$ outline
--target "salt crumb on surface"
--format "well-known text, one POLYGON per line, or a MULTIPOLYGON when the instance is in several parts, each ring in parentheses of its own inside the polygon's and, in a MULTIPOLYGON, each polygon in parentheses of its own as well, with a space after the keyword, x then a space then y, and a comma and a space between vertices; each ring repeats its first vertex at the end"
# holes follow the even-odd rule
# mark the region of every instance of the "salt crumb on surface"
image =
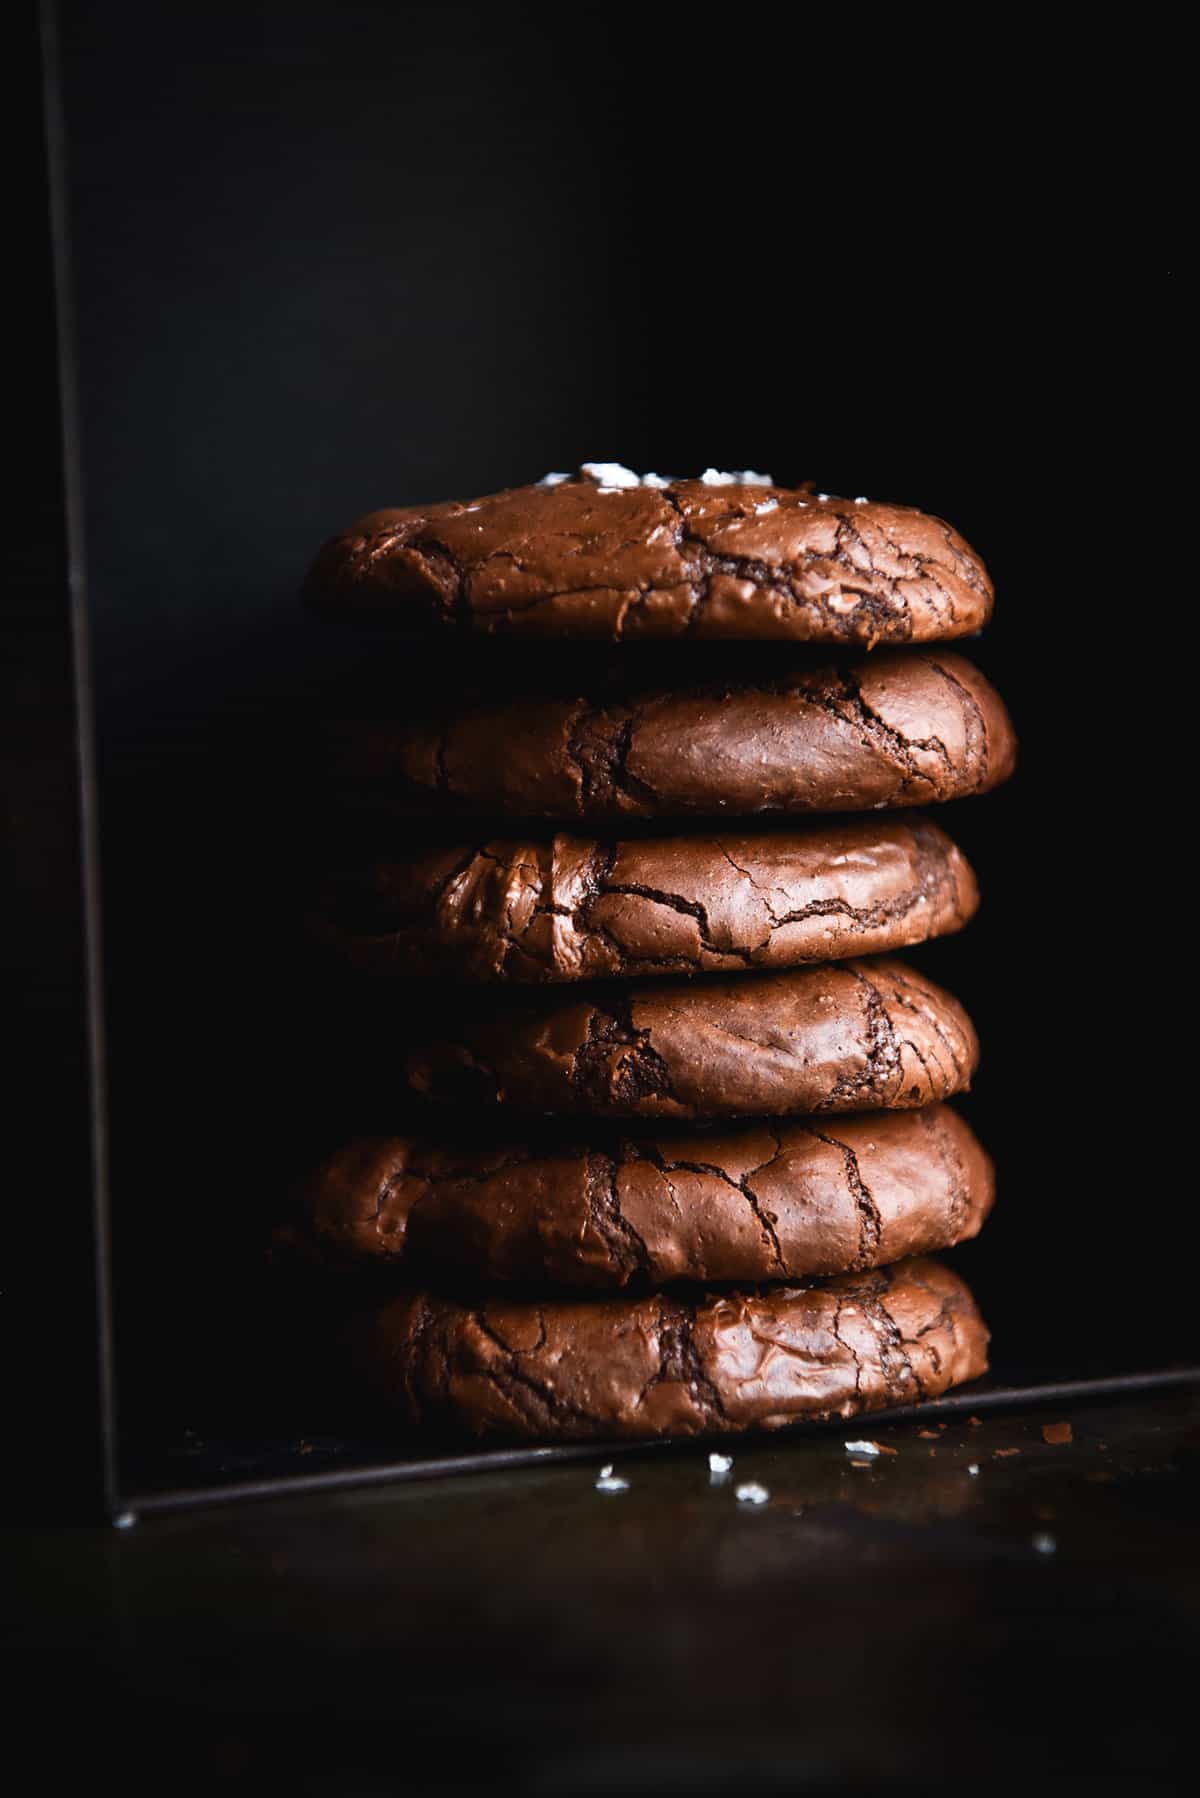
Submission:
POLYGON ((581 465, 580 472, 611 490, 629 488, 634 488, 640 485, 640 480, 636 473, 623 465, 613 462, 589 462, 581 465))
POLYGON ((595 1490, 603 1492, 621 1492, 629 1489, 629 1483, 626 1479, 614 1475, 613 1464, 609 1463, 602 1466, 595 1482, 595 1490))
POLYGON ((1057 1546, 1056 1538, 1051 1534, 1044 1532, 1039 1532, 1032 1537, 1032 1546, 1037 1553, 1043 1555, 1052 1555, 1056 1552, 1057 1546))
POLYGON ((967 1474, 972 1477, 978 1477, 980 1470, 979 1464, 975 1463, 971 1463, 966 1468, 967 1474))
POLYGON ((770 1496, 769 1490, 757 1482, 750 1482, 738 1486, 735 1490, 735 1497, 739 1503, 758 1505, 766 1503, 770 1496))
POLYGON ((714 1452, 709 1454, 708 1460, 709 1470, 713 1473, 728 1473, 733 1465, 733 1456, 714 1452))
POLYGON ((120 1530, 126 1530, 133 1527, 137 1521, 136 1514, 131 1511, 123 1511, 113 1517, 113 1527, 120 1530))
POLYGON ((818 501, 822 502, 826 502, 830 500, 831 494, 822 492, 817 494, 818 501))
MULTIPOLYGON (((599 491, 609 493, 641 488, 661 490, 671 487, 682 477, 666 476, 651 472, 641 476, 624 465, 613 462, 586 462, 580 465, 579 475, 596 482, 599 491)), ((703 485, 714 487, 737 485, 770 487, 775 485, 772 475, 752 470, 724 471, 709 467, 698 478, 703 485)), ((573 479, 569 474, 556 472, 543 476, 538 485, 552 487, 573 479)), ((755 510, 769 512, 777 509, 778 502, 772 499, 759 504, 755 510)))
POLYGON ((874 1458, 883 1455, 895 1455, 898 1451, 892 1446, 883 1444, 867 1439, 852 1441, 846 1441, 844 1445, 847 1453, 874 1458))
POLYGON ((699 478, 702 484, 709 486, 748 485, 771 486, 775 484, 771 475, 751 470, 723 471, 710 467, 705 469, 699 478))
POLYGON ((1043 1439, 1048 1445, 1062 1445, 1071 1443, 1073 1439, 1072 1427, 1069 1421, 1065 1421, 1043 1425, 1041 1431, 1043 1439))
POLYGON ((870 503, 867 496, 863 495, 857 495, 854 500, 854 504, 865 504, 870 503))
POLYGON ((756 515, 763 515, 772 512, 778 508, 778 501, 772 498, 756 503, 754 508, 756 515))

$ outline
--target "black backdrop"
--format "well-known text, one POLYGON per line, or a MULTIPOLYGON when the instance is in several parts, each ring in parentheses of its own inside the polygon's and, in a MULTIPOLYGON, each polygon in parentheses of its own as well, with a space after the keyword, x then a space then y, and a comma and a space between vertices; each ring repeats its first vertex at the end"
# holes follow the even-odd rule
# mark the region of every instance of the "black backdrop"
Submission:
MULTIPOLYGON (((302 748, 304 719, 354 659, 298 612, 294 589, 320 539, 371 506, 484 492, 597 457, 670 472, 747 465, 842 492, 894 497, 948 516, 986 556, 998 586, 997 618, 976 651, 1016 715, 1024 763, 1009 789, 946 817, 980 872, 986 908, 970 932, 919 957, 967 1001, 984 1038, 985 1062, 968 1111, 1001 1163, 1001 1202, 983 1240, 960 1257, 995 1325, 999 1363, 1071 1371, 1154 1364, 1190 1349, 1173 1102, 1187 1101, 1156 1016, 1182 982, 1178 941, 1150 872, 1167 750, 1173 556, 1160 508, 1177 341, 1169 254, 1114 118, 1080 103, 1092 51, 986 47, 914 43, 910 26, 747 9, 719 20, 665 8, 349 4, 139 5, 66 4, 61 24, 79 334, 82 441, 98 696, 120 1316, 125 1373, 173 1429, 239 1353, 234 1304, 256 1227, 301 1158, 333 1128, 386 1124, 347 1076, 346 1046, 295 951, 296 870, 321 847, 302 748)), ((375 650, 371 674, 401 694, 421 669, 375 650)))

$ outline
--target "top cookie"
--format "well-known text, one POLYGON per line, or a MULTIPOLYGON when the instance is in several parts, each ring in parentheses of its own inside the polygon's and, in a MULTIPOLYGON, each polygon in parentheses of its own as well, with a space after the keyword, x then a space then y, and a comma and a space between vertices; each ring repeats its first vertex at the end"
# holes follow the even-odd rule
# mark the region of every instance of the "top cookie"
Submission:
POLYGON ((775 487, 764 477, 713 472, 689 481, 636 476, 616 465, 588 464, 578 477, 560 476, 472 501, 373 512, 322 548, 305 589, 324 609, 382 617, 420 631, 445 626, 472 631, 615 640, 681 637, 802 641, 833 644, 942 641, 970 635, 987 622, 994 597, 982 560, 948 524, 904 506, 775 487))

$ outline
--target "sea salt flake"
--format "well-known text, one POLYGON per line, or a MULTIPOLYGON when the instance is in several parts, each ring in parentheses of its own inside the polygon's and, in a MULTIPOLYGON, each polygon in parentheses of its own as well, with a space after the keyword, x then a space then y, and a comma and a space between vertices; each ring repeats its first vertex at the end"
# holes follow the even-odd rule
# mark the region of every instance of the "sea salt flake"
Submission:
POLYGON ((604 490, 611 491, 637 487, 641 484, 636 473, 620 464, 613 462, 589 462, 581 465, 580 472, 596 481, 604 490))
POLYGON ((648 473, 641 477, 641 485, 646 488, 663 489, 670 487, 673 483, 672 477, 664 477, 655 473, 648 473))
POLYGON ((714 1452, 709 1454, 708 1461, 710 1472, 715 1473, 728 1473, 733 1465, 733 1456, 714 1452))
POLYGON ((1032 1538, 1032 1546, 1039 1555, 1052 1555, 1056 1552, 1057 1546, 1056 1538, 1052 1534, 1046 1533, 1037 1533, 1032 1538))
POLYGON ((570 474, 561 472, 554 472, 544 475, 537 484, 546 487, 552 487, 565 483, 571 479, 570 474))
POLYGON ((877 1457, 881 1451, 878 1444, 869 1440, 847 1440, 844 1445, 846 1452, 850 1454, 869 1457, 877 1457))
POLYGON ((595 1489, 600 1492, 611 1493, 622 1492, 629 1489, 629 1483, 626 1479, 614 1475, 613 1464, 609 1463, 601 1467, 599 1474, 595 1482, 595 1489))
POLYGON ((854 504, 865 504, 870 503, 867 496, 863 495, 857 495, 854 500, 854 504))
POLYGON ((735 1497, 739 1503, 755 1505, 761 1505, 767 1502, 770 1496, 769 1490, 757 1482, 750 1482, 738 1486, 735 1490, 735 1497))
POLYGON ((707 486, 725 486, 739 484, 745 485, 774 486, 773 476, 750 470, 732 471, 721 471, 709 466, 700 476, 701 483, 707 486))
POLYGON ((772 498, 761 502, 756 503, 754 510, 757 515, 763 515, 772 512, 778 508, 778 501, 772 498))
POLYGON ((818 501, 823 502, 827 502, 832 496, 828 493, 818 493, 817 496, 818 501))
POLYGON ((971 1477, 978 1477, 980 1472, 979 1464, 975 1463, 971 1463, 966 1468, 967 1474, 971 1477))

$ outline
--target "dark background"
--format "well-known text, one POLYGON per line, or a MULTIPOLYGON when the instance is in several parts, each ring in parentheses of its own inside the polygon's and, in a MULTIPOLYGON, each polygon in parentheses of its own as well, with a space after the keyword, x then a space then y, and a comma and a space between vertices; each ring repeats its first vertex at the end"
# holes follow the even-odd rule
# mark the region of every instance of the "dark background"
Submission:
MULTIPOLYGON (((308 719, 354 678, 356 650, 301 614, 294 593, 319 541, 370 507, 487 492, 596 458, 673 472, 746 465, 840 492, 893 497, 948 517, 986 557, 998 587, 996 619, 974 653, 1008 700, 1022 738, 1023 767, 1008 789, 945 815, 981 875, 986 908, 969 933, 916 956, 968 1002, 986 1051, 969 1114, 1000 1162, 1000 1204, 983 1240, 959 1256, 993 1324, 998 1369, 1082 1372, 1152 1365, 1191 1353, 1175 1104, 1189 1100, 1181 1021, 1187 950, 1153 871, 1164 820, 1183 558, 1172 545, 1169 452, 1179 342, 1169 240, 1155 206, 1154 142, 1088 84, 1106 45, 918 43, 907 24, 746 11, 721 17, 652 8, 281 3, 63 6, 61 23, 100 766, 120 1346, 127 1421, 161 1436, 293 1417, 289 1343, 248 1371, 241 1313, 257 1304, 252 1248, 299 1162, 336 1131, 386 1127, 378 1093, 357 1079, 343 1016, 304 963, 294 931, 300 882, 322 847, 305 748, 308 719)), ((373 645, 369 677, 398 703, 429 676, 410 654, 373 645)))

